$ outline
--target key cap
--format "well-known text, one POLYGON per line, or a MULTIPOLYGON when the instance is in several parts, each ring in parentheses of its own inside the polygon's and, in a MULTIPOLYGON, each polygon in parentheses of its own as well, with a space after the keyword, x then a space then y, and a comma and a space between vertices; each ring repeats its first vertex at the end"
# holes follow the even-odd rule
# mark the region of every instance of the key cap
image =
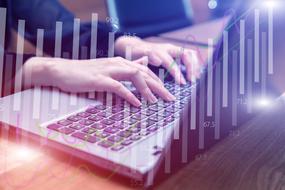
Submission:
POLYGON ((98 105, 94 107, 99 110, 104 110, 108 108, 104 105, 98 105))
POLYGON ((125 146, 127 146, 133 143, 133 141, 126 139, 128 140, 123 141, 121 144, 125 146))
POLYGON ((94 143, 100 141, 101 139, 95 137, 89 134, 84 133, 80 132, 75 132, 77 133, 74 133, 70 136, 72 136, 79 139, 90 142, 90 143, 94 143))
POLYGON ((102 138, 102 139, 107 137, 111 135, 108 133, 97 131, 96 131, 94 135, 100 138, 102 138))
POLYGON ((96 122, 101 120, 104 119, 104 118, 100 116, 95 115, 88 118, 88 119, 96 122))
POLYGON ((88 126, 94 123, 95 122, 87 119, 83 119, 85 120, 81 120, 79 123, 83 125, 88 126))
POLYGON ((141 137, 140 135, 135 135, 129 138, 133 141, 136 141, 142 138, 141 137))
POLYGON ((106 128, 106 125, 100 123, 96 123, 92 125, 91 126, 91 127, 97 129, 98 130, 106 128))
POLYGON ((87 112, 81 112, 76 115, 79 116, 83 118, 86 118, 90 116, 91 114, 87 112))
POLYGON ((63 126, 67 126, 72 124, 72 122, 68 120, 61 120, 57 122, 59 124, 63 126))
POLYGON ((108 148, 114 145, 114 143, 107 140, 105 140, 100 142, 97 144, 105 148, 108 148))
POLYGON ((120 136, 125 138, 130 137, 132 133, 129 131, 121 131, 117 134, 120 136))
POLYGON ((105 129, 104 128, 104 132, 105 132, 113 134, 119 131, 117 128, 109 127, 105 129))
POLYGON ((71 116, 67 118, 69 121, 76 122, 82 119, 81 118, 81 117, 74 115, 75 116, 71 116))
POLYGON ((111 150, 116 151, 118 151, 124 148, 124 146, 120 145, 119 145, 112 147, 111 150))
POLYGON ((74 132, 75 130, 72 129, 67 127, 63 127, 65 128, 60 128, 58 131, 61 133, 68 135, 74 132))
POLYGON ((119 142, 123 140, 125 138, 118 136, 115 135, 108 137, 108 140, 112 142, 119 142))
POLYGON ((77 123, 73 123, 70 127, 69 125, 70 128, 77 130, 84 128, 85 126, 81 124, 77 123))
POLYGON ((93 128, 87 127, 82 130, 84 133, 91 134, 95 133, 97 130, 93 128))
POLYGON ((95 114, 101 112, 95 108, 89 108, 85 111, 91 114, 95 114))
POLYGON ((57 131, 63 126, 56 124, 51 124, 47 126, 47 128, 53 130, 57 131))
POLYGON ((111 125, 115 123, 115 121, 108 119, 103 119, 105 120, 101 121, 101 123, 107 125, 111 125))
POLYGON ((156 131, 158 128, 157 126, 153 126, 149 128, 148 127, 147 131, 152 132, 156 131))

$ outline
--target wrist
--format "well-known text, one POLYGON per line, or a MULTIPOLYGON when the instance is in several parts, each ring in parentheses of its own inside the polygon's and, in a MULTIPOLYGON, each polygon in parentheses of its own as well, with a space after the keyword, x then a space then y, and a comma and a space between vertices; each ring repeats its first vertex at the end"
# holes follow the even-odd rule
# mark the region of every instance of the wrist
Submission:
POLYGON ((55 62, 54 64, 53 58, 33 57, 32 57, 25 62, 23 69, 23 75, 25 79, 25 80, 30 79, 31 82, 30 85, 29 85, 25 87, 38 86, 53 86, 54 84, 53 80, 53 76, 55 73, 55 62))

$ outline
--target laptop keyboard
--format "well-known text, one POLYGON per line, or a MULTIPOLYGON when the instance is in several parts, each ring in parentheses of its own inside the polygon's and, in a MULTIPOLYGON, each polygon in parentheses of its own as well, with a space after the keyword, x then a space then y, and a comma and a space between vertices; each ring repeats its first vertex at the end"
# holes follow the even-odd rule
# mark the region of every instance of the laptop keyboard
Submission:
MULTIPOLYGON (((175 121, 175 118, 179 117, 179 113, 180 111, 188 101, 191 94, 192 86, 188 84, 182 86, 171 83, 166 83, 165 86, 170 92, 176 96, 176 101, 172 102, 167 102, 160 100, 154 104, 147 104, 138 108, 130 105, 126 107, 125 101, 121 101, 121 102, 112 106, 102 105, 93 106, 51 124, 47 125, 47 129, 91 143, 93 143, 110 150, 117 151, 124 149, 137 142, 141 141, 154 134, 159 130, 167 126, 175 121)), ((141 98, 139 93, 135 92, 135 94, 140 100, 141 98)))

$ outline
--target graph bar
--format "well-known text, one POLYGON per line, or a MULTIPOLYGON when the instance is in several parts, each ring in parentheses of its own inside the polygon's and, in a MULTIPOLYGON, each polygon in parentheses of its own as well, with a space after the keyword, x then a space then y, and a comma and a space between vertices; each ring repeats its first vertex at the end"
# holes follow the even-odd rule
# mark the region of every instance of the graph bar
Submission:
MULTIPOLYGON (((199 149, 203 149, 204 147, 204 132, 205 116, 205 101, 199 101, 199 140, 198 145, 199 149)), ((205 78, 201 78, 200 80, 199 87, 200 91, 200 95, 201 97, 205 97, 206 96, 205 91, 206 80, 205 78)))
POLYGON ((216 63, 215 76, 215 115, 214 132, 214 137, 216 140, 220 139, 220 117, 221 103, 221 99, 220 95, 221 91, 220 87, 221 75, 221 65, 220 63, 216 63))
POLYGON ((38 57, 42 57, 43 55, 43 49, 44 39, 43 41, 44 35, 44 30, 42 29, 37 29, 37 36, 36 51, 36 56, 38 57))
POLYGON ((16 71, 17 71, 15 75, 15 87, 14 92, 16 93, 14 96, 14 102, 13 107, 14 111, 20 111, 21 103, 21 92, 22 82, 22 70, 21 68, 23 64, 24 43, 24 38, 23 38, 25 31, 25 20, 19 20, 18 23, 18 29, 17 46, 16 65, 16 71))
POLYGON ((261 37, 262 39, 261 44, 262 42, 261 47, 262 45, 261 50, 262 57, 261 64, 261 91, 262 97, 265 97, 266 95, 266 83, 267 67, 267 51, 268 53, 267 48, 267 36, 266 32, 262 32, 261 37))
MULTIPOLYGON (((90 53, 90 57, 91 59, 95 59, 97 56, 97 36, 98 20, 98 14, 94 13, 92 14, 91 27, 91 36, 90 53)), ((95 97, 95 92, 90 92, 88 95, 89 98, 94 99, 95 97)))
MULTIPOLYGON (((0 30, 0 84, 2 84, 4 64, 4 55, 5 39, 6 23, 6 8, 0 8, 0 27, 1 25, 0 30)), ((0 88, 0 95, 2 95, 2 88, 0 88)))
POLYGON ((109 41, 108 46, 108 57, 114 57, 114 48, 115 34, 114 32, 109 32, 109 36, 108 43, 109 41))
MULTIPOLYGON (((208 48, 208 63, 207 76, 208 74, 207 81, 207 116, 212 116, 213 108, 213 57, 211 48, 208 48)), ((209 47, 212 47, 214 43, 214 41, 213 39, 209 39, 208 42, 209 47)))
POLYGON ((260 71, 259 66, 259 51, 260 53, 259 42, 260 38, 259 31, 260 13, 258 9, 256 9, 255 12, 255 17, 254 28, 255 26, 254 35, 254 43, 255 41, 254 50, 254 82, 258 83, 259 81, 260 83, 259 69, 260 71))
POLYGON ((240 57, 240 64, 239 71, 240 69, 239 76, 239 92, 240 94, 244 94, 245 92, 245 20, 240 20, 240 57))
POLYGON ((94 13, 92 14, 91 27, 91 41, 90 48, 91 46, 90 51, 90 57, 91 59, 95 59, 97 56, 97 36, 98 20, 98 14, 94 13))
POLYGON ((191 100, 190 99, 191 103, 191 106, 190 110, 191 108, 190 114, 191 114, 190 118, 191 116, 190 122, 191 120, 190 128, 191 130, 195 130, 196 128, 196 120, 197 104, 196 106, 197 99, 196 101, 197 97, 197 87, 195 86, 192 87, 191 100))
POLYGON ((233 50, 232 55, 232 126, 237 126, 237 101, 238 89, 237 91, 238 85, 238 66, 238 52, 237 50, 233 50))
POLYGON ((273 8, 271 7, 269 8, 268 19, 268 74, 274 74, 274 65, 273 61, 274 63, 273 56, 273 42, 274 38, 273 33, 273 8))
MULTIPOLYGON (((79 39, 80 31, 80 19, 76 18, 74 19, 73 36, 73 40, 72 55, 72 59, 77 60, 79 59, 79 41, 80 37, 79 39)), ((74 106, 75 105, 77 104, 77 99, 78 101, 77 94, 75 93, 71 93, 70 96, 70 105, 74 106)))
MULTIPOLYGON (((62 22, 56 22, 56 31, 55 42, 55 46, 54 57, 61 57, 62 40, 62 22)), ((53 88, 52 91, 52 105, 51 105, 53 110, 58 110, 59 108, 59 95, 60 93, 58 89, 57 88, 53 88)))
POLYGON ((248 113, 252 113, 252 93, 253 75, 253 63, 253 41, 252 39, 248 39, 247 42, 247 95, 247 111, 248 113))
POLYGON ((223 107, 227 107, 228 105, 228 56, 229 58, 228 49, 228 31, 224 31, 223 34, 223 74, 222 95, 222 105, 223 107))

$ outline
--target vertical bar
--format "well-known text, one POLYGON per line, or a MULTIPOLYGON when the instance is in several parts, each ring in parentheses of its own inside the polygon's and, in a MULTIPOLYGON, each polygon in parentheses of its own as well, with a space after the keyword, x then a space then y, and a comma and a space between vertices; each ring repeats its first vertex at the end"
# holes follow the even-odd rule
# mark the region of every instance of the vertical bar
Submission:
MULTIPOLYGON (((94 13, 92 14, 91 27, 91 36, 90 53, 90 57, 91 59, 95 59, 97 56, 97 36, 98 20, 98 14, 94 13)), ((95 92, 90 92, 88 95, 89 98, 94 99, 95 97, 95 92)))
POLYGON ((114 48, 115 34, 114 32, 109 32, 108 45, 108 57, 114 57, 114 48))
POLYGON ((0 39, 0 86, 1 84, 0 93, 0 97, 2 94, 2 84, 3 76, 4 60, 4 55, 5 43, 5 39, 6 23, 6 8, 0 8, 0 39))
MULTIPOLYGON (((55 42, 55 46, 54 57, 61 57, 62 40, 62 25, 63 23, 58 21, 57 23, 56 21, 56 31, 55 42)), ((59 108, 59 95, 60 93, 58 89, 57 88, 53 88, 52 93, 52 105, 51 105, 53 110, 58 110, 59 108)))
MULTIPOLYGON (((197 89, 197 85, 195 84, 196 82, 196 78, 194 74, 192 74, 191 78, 191 82, 196 85, 194 86, 192 86, 192 90, 190 102, 191 103, 190 112, 190 130, 195 130, 196 128, 196 115, 197 109, 196 111, 197 105, 196 106, 197 89)), ((197 53, 196 51, 192 51, 191 59, 192 65, 192 71, 196 71, 196 65, 200 64, 199 63, 197 59, 197 53)))
MULTIPOLYGON (((40 119, 40 106, 41 98, 41 88, 40 86, 36 86, 33 91, 33 116, 32 114, 33 119, 40 119)), ((44 34, 44 30, 42 29, 38 29, 37 32, 37 37, 36 52, 36 56, 38 57, 42 57, 43 55, 43 47, 44 39, 43 41, 44 34)))
POLYGON ((261 36, 262 40, 261 49, 262 54, 261 71, 261 89, 262 97, 265 97, 266 93, 266 78, 267 70, 266 72, 267 64, 267 48, 266 50, 267 46, 267 36, 266 32, 262 32, 262 38, 261 36))
POLYGON ((220 88, 221 74, 221 65, 218 61, 218 63, 216 63, 215 76, 215 120, 214 127, 215 125, 214 132, 214 137, 216 140, 220 139, 220 118, 221 100, 220 94, 221 90, 220 88))
POLYGON ((223 34, 223 88, 222 97, 223 97, 222 101, 222 105, 223 107, 227 107, 228 105, 228 54, 228 31, 224 31, 223 34))
POLYGON ((237 95, 238 91, 237 89, 238 85, 237 81, 238 71, 237 72, 238 66, 237 62, 238 60, 238 54, 237 50, 233 50, 232 54, 232 126, 237 126, 237 95))
POLYGON ((245 20, 240 20, 240 66, 239 87, 239 92, 240 94, 244 94, 245 92, 245 60, 245 20))
POLYGON ((260 52, 259 47, 259 19, 260 21, 259 16, 260 18, 259 14, 259 10, 256 9, 255 12, 255 20, 254 24, 255 28, 254 32, 255 40, 254 39, 255 43, 254 50, 255 50, 254 57, 254 82, 259 82, 260 79, 259 74, 259 50, 260 52))
POLYGON ((97 56, 97 35, 98 19, 98 14, 94 13, 92 13, 91 28, 91 41, 90 48, 91 46, 90 51, 90 57, 91 59, 95 59, 97 56))
POLYGON ((18 30, 17 47, 16 64, 15 83, 15 87, 14 92, 16 93, 14 96, 14 102, 13 107, 14 111, 20 111, 21 103, 21 95, 22 79, 22 70, 21 68, 23 64, 23 59, 24 45, 24 41, 25 25, 25 20, 19 20, 18 23, 18 30), (20 93, 17 93, 18 92, 20 93))
MULTIPOLYGON (((208 67, 207 71, 208 75, 207 79, 207 116, 212 116, 213 108, 213 56, 211 48, 208 48, 208 67)), ((208 42, 209 47, 212 47, 214 43, 213 39, 209 39, 208 42)))
MULTIPOLYGON (((74 19, 73 34, 73 40, 72 55, 72 59, 77 60, 79 59, 79 41, 80 37, 79 39, 80 31, 80 19, 76 18, 74 19)), ((75 105, 77 104, 77 94, 75 93, 71 93, 70 96, 70 105, 74 106, 75 105)))
MULTIPOLYGON (((203 149, 204 147, 204 131, 205 115, 205 101, 201 100, 200 102, 199 100, 199 140, 198 145, 199 149, 203 149)), ((206 96, 205 91, 206 80, 205 78, 201 78, 200 80, 199 87, 200 91, 200 95, 201 97, 205 97, 206 96)))
POLYGON ((273 33, 273 7, 270 7, 269 10, 268 21, 269 19, 268 24, 268 44, 269 42, 268 46, 269 50, 268 48, 268 74, 272 74, 274 73, 273 58, 273 42, 274 38, 273 33))
POLYGON ((252 113, 252 87, 253 79, 252 75, 253 65, 252 63, 253 59, 253 41, 252 39, 248 39, 247 44, 247 91, 248 95, 247 102, 247 111, 248 113, 252 113))

